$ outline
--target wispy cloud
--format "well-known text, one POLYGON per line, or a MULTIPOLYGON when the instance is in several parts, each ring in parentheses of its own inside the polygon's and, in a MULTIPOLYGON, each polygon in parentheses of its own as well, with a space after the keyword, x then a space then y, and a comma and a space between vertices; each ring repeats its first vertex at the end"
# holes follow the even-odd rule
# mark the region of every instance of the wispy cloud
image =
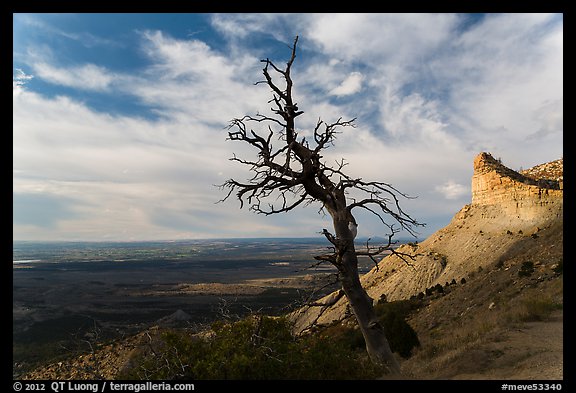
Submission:
POLYGON ((434 55, 438 49, 452 38, 451 31, 457 19, 457 15, 447 14, 321 14, 312 16, 307 25, 306 36, 310 37, 322 51, 338 58, 364 63, 376 68, 380 65, 389 64, 404 65, 408 67, 413 64, 434 55))
POLYGON ((159 31, 147 31, 142 33, 144 51, 154 63, 141 77, 140 83, 131 85, 129 89, 131 93, 144 102, 156 107, 167 116, 174 118, 178 117, 205 124, 225 126, 230 119, 241 115, 247 111, 255 112, 257 103, 261 102, 266 97, 265 92, 257 88, 253 84, 260 63, 258 58, 251 55, 249 51, 230 57, 215 51, 203 42, 196 40, 178 40, 159 31))
POLYGON ((28 75, 22 70, 18 68, 14 70, 13 75, 13 89, 19 89, 23 87, 26 83, 32 79, 33 79, 33 75, 28 75))
POLYGON ((50 83, 56 84, 81 90, 105 91, 109 89, 115 78, 114 74, 104 67, 99 66, 92 64, 87 64, 79 66, 67 67, 56 67, 43 62, 33 64, 33 69, 37 76, 50 83))
POLYGON ((354 94, 359 92, 362 88, 363 75, 358 72, 353 72, 347 77, 342 82, 342 83, 335 88, 330 91, 330 95, 341 96, 345 96, 354 94))
POLYGON ((451 180, 435 187, 435 190, 443 195, 447 199, 452 200, 457 199, 461 197, 470 193, 470 186, 457 183, 451 180))

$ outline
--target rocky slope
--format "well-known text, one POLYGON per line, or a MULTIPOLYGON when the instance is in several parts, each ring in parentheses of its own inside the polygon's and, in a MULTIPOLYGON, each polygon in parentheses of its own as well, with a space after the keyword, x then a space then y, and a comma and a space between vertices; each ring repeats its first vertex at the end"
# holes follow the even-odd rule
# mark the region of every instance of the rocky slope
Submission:
POLYGON ((556 221, 524 240, 514 245, 499 260, 470 272, 464 284, 444 286, 442 293, 434 293, 423 298, 419 307, 409 318, 408 322, 416 331, 422 345, 414 352, 412 357, 402 362, 402 369, 406 376, 421 379, 528 379, 562 380, 563 373, 563 226, 561 221, 556 221))
MULTIPOLYGON (((471 273, 510 258, 517 250, 530 249, 541 232, 552 226, 562 225, 563 208, 562 167, 563 161, 559 160, 532 168, 520 173, 506 167, 487 153, 481 153, 474 159, 474 173, 472 179, 472 203, 465 206, 455 215, 449 224, 419 244, 403 245, 397 250, 417 256, 410 266, 394 255, 386 256, 378 266, 362 277, 364 287, 373 299, 380 299, 384 294, 389 301, 407 299, 437 284, 444 285, 454 280, 458 282, 469 277, 471 273)), ((330 308, 316 307, 304 307, 294 315, 297 331, 304 331, 313 323, 320 325, 332 323, 349 315, 347 300, 342 298, 330 308)), ((561 229, 559 239, 553 239, 549 246, 562 249, 561 229)), ((321 300, 316 303, 326 303, 321 300)))

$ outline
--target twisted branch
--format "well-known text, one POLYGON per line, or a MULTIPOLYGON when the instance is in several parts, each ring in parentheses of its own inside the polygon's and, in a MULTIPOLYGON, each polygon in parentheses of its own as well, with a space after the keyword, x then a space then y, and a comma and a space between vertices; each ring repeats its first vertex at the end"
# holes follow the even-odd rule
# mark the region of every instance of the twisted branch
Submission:
MULTIPOLYGON (((291 71, 296 55, 298 36, 291 47, 291 54, 285 68, 278 67, 270 58, 262 59, 264 80, 255 83, 264 84, 271 88, 272 97, 270 101, 272 115, 256 114, 233 119, 228 126, 228 140, 246 143, 257 151, 257 159, 249 160, 233 156, 230 160, 249 166, 254 175, 245 182, 229 179, 219 187, 228 191, 220 203, 235 194, 242 208, 246 202, 251 210, 260 214, 269 215, 288 212, 299 206, 319 203, 321 212, 327 211, 333 218, 356 225, 353 213, 359 209, 367 211, 379 219, 381 223, 390 229, 388 244, 374 247, 367 242, 365 250, 355 251, 357 256, 368 256, 378 268, 377 256, 390 251, 410 265, 411 256, 395 251, 392 237, 400 231, 393 226, 398 223, 400 228, 415 236, 414 227, 423 225, 412 218, 400 207, 400 198, 412 198, 387 183, 376 181, 366 181, 361 178, 353 178, 344 171, 347 164, 343 158, 334 165, 328 165, 323 159, 321 152, 333 145, 338 133, 345 127, 355 127, 355 118, 348 120, 338 119, 331 123, 318 119, 313 131, 311 140, 299 139, 294 120, 303 113, 293 99, 291 71), (282 86, 276 82, 277 76, 285 82, 282 86)), ((317 261, 330 263, 338 267, 343 253, 354 248, 352 232, 340 232, 341 238, 330 233, 325 229, 321 232, 334 247, 334 252, 317 256, 317 261)))

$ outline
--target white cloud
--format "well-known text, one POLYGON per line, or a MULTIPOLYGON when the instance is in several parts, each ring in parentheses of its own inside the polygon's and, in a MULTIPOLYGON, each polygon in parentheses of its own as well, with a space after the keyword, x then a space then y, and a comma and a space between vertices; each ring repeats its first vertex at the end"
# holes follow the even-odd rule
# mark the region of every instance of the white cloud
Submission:
POLYGON ((227 40, 233 45, 241 45, 241 42, 246 40, 251 33, 264 33, 282 42, 291 43, 295 36, 299 34, 302 30, 301 26, 310 18, 307 14, 265 13, 241 13, 237 14, 212 14, 210 20, 213 28, 226 37, 227 40))
POLYGON ((335 88, 330 91, 330 95, 340 96, 344 96, 351 95, 357 93, 361 90, 362 86, 363 76, 360 72, 352 72, 347 78, 342 81, 342 83, 335 88))
POLYGON ((402 63, 408 66, 415 61, 420 61, 428 56, 450 38, 450 30, 458 17, 448 14, 355 14, 323 14, 313 15, 306 33, 327 53, 338 58, 362 62, 374 67, 385 62, 402 63), (377 63, 371 63, 375 58, 377 63))
POLYGON ((559 157, 562 149, 562 111, 560 105, 563 95, 563 74, 562 23, 551 23, 558 16, 521 14, 505 14, 486 17, 483 22, 476 25, 455 39, 451 50, 443 57, 436 58, 430 65, 432 72, 442 83, 450 88, 443 111, 449 120, 449 130, 465 142, 468 148, 476 151, 491 150, 497 155, 510 158, 516 166, 532 165, 559 157), (537 140, 528 135, 549 136, 555 132, 555 136, 537 140))
MULTIPOLYGON (((288 234, 289 229, 272 220, 259 220, 245 210, 239 213, 237 204, 233 199, 228 203, 215 205, 226 194, 214 186, 224 182, 229 176, 241 179, 250 176, 246 168, 239 168, 227 159, 235 152, 250 157, 245 146, 237 146, 225 140, 226 133, 222 128, 203 124, 193 112, 155 121, 95 112, 85 105, 66 97, 46 98, 34 92, 24 90, 14 98, 14 146, 13 151, 14 191, 22 195, 45 195, 47 202, 61 200, 70 205, 61 213, 74 212, 74 216, 53 217, 54 231, 47 232, 40 226, 36 227, 14 223, 14 238, 43 239, 51 238, 70 239, 147 239, 193 237, 244 236, 253 233, 288 234), (170 219, 174 219, 174 226, 169 226, 170 219)), ((218 106, 218 101, 211 100, 211 104, 218 106)), ((225 125, 227 119, 220 118, 225 125)))
POLYGON ((260 59, 250 55, 249 51, 229 59, 225 54, 214 51, 205 43, 195 40, 178 40, 159 32, 143 32, 145 52, 156 63, 148 69, 139 82, 130 84, 130 92, 147 104, 159 108, 158 112, 170 118, 180 118, 186 121, 197 121, 214 126, 223 127, 233 118, 256 112, 260 103, 265 101, 267 90, 259 86, 254 86, 254 79, 259 77, 260 59))
POLYGON ((382 92, 381 121, 388 135, 396 139, 398 143, 420 144, 424 144, 430 147, 440 147, 444 145, 458 142, 446 132, 446 124, 442 117, 442 107, 438 101, 424 99, 420 94, 415 93, 403 96, 384 89, 382 92))
POLYGON ((447 199, 453 200, 469 194, 470 190, 470 185, 463 185, 450 180, 440 185, 436 186, 435 190, 443 195, 447 199))
MULTIPOLYGON (((558 23, 558 15, 534 14, 512 14, 488 15, 465 31, 459 30, 460 16, 444 14, 389 14, 327 14, 313 16, 307 32, 321 50, 332 59, 338 59, 341 70, 347 64, 361 64, 371 71, 362 71, 365 78, 363 97, 358 97, 357 101, 377 109, 384 129, 392 135, 411 142, 417 140, 440 141, 439 147, 450 141, 475 152, 488 148, 501 150, 502 155, 515 155, 514 150, 532 151, 535 146, 527 136, 548 136, 545 149, 539 149, 539 158, 533 157, 534 163, 552 159, 561 150, 561 138, 549 136, 554 132, 560 133, 562 113, 557 104, 552 111, 551 102, 562 102, 563 78, 562 23, 558 23), (548 107, 544 116, 543 107, 548 107)), ((359 103, 354 109, 362 113, 359 103)))
POLYGON ((159 31, 146 31, 142 33, 145 40, 144 46, 147 56, 157 63, 152 67, 163 75, 163 79, 170 79, 182 77, 193 79, 219 76, 223 78, 229 78, 233 75, 234 65, 230 64, 225 57, 216 53, 204 42, 197 40, 178 40, 166 35, 159 31))
POLYGON ((562 133, 563 129, 563 99, 556 99, 558 100, 544 101, 540 107, 534 111, 533 120, 541 126, 537 131, 529 135, 528 138, 541 139, 547 136, 555 134, 562 133))
MULTIPOLYGON (((98 238, 105 234, 116 239, 232 236, 248 235, 253 215, 245 214, 246 220, 240 232, 233 229, 238 223, 238 206, 234 203, 214 205, 224 194, 214 186, 233 176, 240 178, 247 175, 227 159, 235 152, 242 155, 248 148, 226 143, 224 127, 231 118, 256 111, 255 103, 265 102, 266 90, 238 80, 246 63, 231 61, 199 41, 177 40, 156 31, 142 34, 147 55, 155 63, 143 73, 132 76, 113 75, 105 69, 91 65, 68 68, 53 67, 38 56, 33 57, 34 69, 38 77, 54 83, 86 90, 107 91, 112 87, 156 107, 163 116, 155 121, 96 112, 86 105, 64 96, 49 98, 24 90, 14 97, 14 190, 24 195, 40 193, 49 196, 49 201, 64 198, 79 202, 71 210, 80 213, 73 217, 54 218, 58 229, 50 235, 40 229, 15 224, 14 235, 21 238, 44 238, 49 235, 64 238, 98 238), (167 224, 174 216, 180 218, 171 229, 167 224)), ((23 80, 23 73, 15 73, 15 80, 23 80)), ((248 59, 259 65, 258 59, 248 59)))
POLYGON ((50 83, 57 84, 82 90, 104 91, 109 89, 115 78, 113 74, 105 68, 92 64, 88 64, 80 66, 66 68, 64 67, 56 67, 44 62, 34 63, 33 69, 37 76, 45 80, 50 83))
POLYGON ((13 89, 18 89, 23 88, 23 87, 29 80, 33 79, 33 75, 27 75, 23 70, 19 69, 15 69, 13 75, 13 89))

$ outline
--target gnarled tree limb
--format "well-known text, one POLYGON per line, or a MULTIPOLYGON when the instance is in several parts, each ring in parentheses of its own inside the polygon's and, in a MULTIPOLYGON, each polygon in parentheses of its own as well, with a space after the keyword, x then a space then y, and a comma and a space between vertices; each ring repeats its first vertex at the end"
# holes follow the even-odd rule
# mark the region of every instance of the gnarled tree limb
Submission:
POLYGON ((299 136, 294 120, 304 113, 293 100, 291 71, 296 55, 298 36, 291 47, 291 56, 283 69, 268 58, 262 60, 264 80, 256 83, 268 85, 273 95, 269 102, 272 115, 257 114, 233 119, 228 126, 228 140, 245 143, 255 149, 257 158, 248 160, 235 156, 230 160, 248 166, 254 175, 246 181, 228 180, 220 186, 228 191, 222 201, 235 194, 242 208, 246 202, 252 211, 266 215, 289 212, 299 206, 314 203, 320 204, 320 211, 329 213, 333 220, 334 234, 325 229, 321 232, 333 246, 333 252, 317 256, 316 261, 331 263, 337 268, 342 288, 337 300, 345 294, 363 333, 371 359, 392 372, 399 372, 399 367, 391 353, 384 334, 377 329, 370 329, 375 319, 372 301, 361 286, 358 271, 358 256, 368 256, 378 265, 375 257, 388 251, 399 256, 408 264, 409 255, 395 251, 391 238, 398 232, 392 224, 399 224, 401 228, 414 236, 414 227, 423 225, 412 218, 400 206, 400 198, 411 198, 389 184, 377 181, 368 181, 350 176, 344 170, 347 164, 343 159, 334 165, 327 164, 323 159, 322 152, 334 144, 337 135, 342 129, 355 126, 355 118, 348 120, 338 119, 330 124, 318 118, 309 140, 299 136), (366 244, 366 249, 357 251, 354 242, 357 231, 357 223, 353 213, 358 209, 365 210, 379 219, 382 224, 390 229, 388 244, 375 247, 366 244), (284 86, 278 84, 277 79, 284 80, 284 86))

